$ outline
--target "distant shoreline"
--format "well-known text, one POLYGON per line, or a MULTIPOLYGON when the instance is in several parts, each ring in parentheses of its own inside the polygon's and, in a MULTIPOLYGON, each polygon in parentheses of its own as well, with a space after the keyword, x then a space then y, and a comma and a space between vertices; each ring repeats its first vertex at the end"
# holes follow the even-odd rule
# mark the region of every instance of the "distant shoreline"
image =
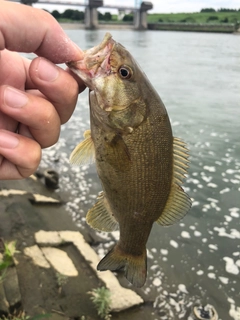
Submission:
MULTIPOLYGON (((64 30, 76 30, 85 29, 85 25, 83 23, 73 22, 72 23, 66 22, 59 22, 59 23, 64 30)), ((99 29, 134 29, 134 26, 129 24, 130 25, 122 24, 99 24, 99 29)))
MULTIPOLYGON (((185 23, 148 23, 148 30, 165 31, 174 31, 197 32, 220 33, 227 33, 234 34, 232 33, 240 34, 240 28, 236 29, 236 26, 233 24, 207 24, 185 23)), ((61 26, 64 30, 76 30, 85 29, 84 23, 74 22, 59 22, 61 26)), ((99 24, 99 29, 126 29, 133 30, 134 26, 130 24, 99 24)))

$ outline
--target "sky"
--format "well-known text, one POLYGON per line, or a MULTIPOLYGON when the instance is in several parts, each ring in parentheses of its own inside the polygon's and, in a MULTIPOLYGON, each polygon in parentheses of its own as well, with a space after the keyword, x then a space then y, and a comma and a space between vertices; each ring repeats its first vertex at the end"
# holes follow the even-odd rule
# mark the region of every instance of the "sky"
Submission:
MULTIPOLYGON (((240 0, 202 0, 204 1, 192 0, 150 0, 153 5, 153 9, 148 12, 151 13, 166 13, 189 12, 199 12, 203 8, 212 8, 216 9, 223 8, 229 8, 240 9, 240 0)), ((57 10, 60 12, 62 12, 69 8, 73 9, 77 9, 82 12, 85 9, 82 7, 76 7, 76 8, 72 6, 68 7, 63 6, 53 5, 34 4, 34 7, 50 10, 49 11, 57 10)), ((104 0, 104 4, 114 5, 118 4, 129 6, 135 6, 135 0, 104 0)), ((72 0, 72 2, 78 1, 83 4, 86 0, 72 0)))

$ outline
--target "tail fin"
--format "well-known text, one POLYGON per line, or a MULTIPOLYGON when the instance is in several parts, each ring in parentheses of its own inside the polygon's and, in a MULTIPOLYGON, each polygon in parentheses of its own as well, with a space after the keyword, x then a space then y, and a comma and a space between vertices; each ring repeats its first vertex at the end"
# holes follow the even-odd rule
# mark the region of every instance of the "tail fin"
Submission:
POLYGON ((99 263, 96 270, 103 271, 109 270, 114 271, 124 269, 127 280, 137 287, 142 287, 146 281, 147 271, 147 265, 146 248, 141 256, 127 255, 116 245, 99 263))

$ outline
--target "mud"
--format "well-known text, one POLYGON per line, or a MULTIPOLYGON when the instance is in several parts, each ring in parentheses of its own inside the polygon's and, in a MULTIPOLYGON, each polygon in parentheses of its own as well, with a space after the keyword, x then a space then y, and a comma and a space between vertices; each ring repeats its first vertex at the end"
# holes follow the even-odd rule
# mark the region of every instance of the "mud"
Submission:
MULTIPOLYGON (((60 249, 65 251, 71 259, 77 269, 78 273, 78 277, 69 277, 65 284, 60 284, 55 270, 52 268, 46 269, 33 264, 32 260, 23 253, 24 248, 35 245, 36 244, 34 235, 38 230, 53 231, 60 231, 64 230, 75 231, 80 231, 64 208, 64 202, 67 201, 68 195, 66 194, 47 189, 41 181, 28 178, 29 179, 18 181, 0 181, 0 191, 5 189, 9 190, 12 189, 23 190, 28 193, 21 195, 0 196, 0 236, 5 242, 16 241, 15 267, 17 272, 17 276, 20 295, 20 301, 9 307, 9 311, 16 314, 22 311, 27 315, 33 317, 45 314, 41 319, 45 319, 49 318, 54 320, 63 319, 86 319, 84 320, 100 319, 88 293, 94 288, 104 286, 93 271, 89 266, 87 260, 76 252, 76 248, 70 244, 62 244, 60 249), (60 204, 37 204, 33 199, 33 193, 37 193, 60 200, 60 204)), ((133 320, 138 319, 155 319, 156 315, 151 303, 147 303, 123 312, 113 314, 112 319, 129 319, 133 320)), ((87 231, 80 230, 87 242, 91 242, 92 240, 87 231)), ((6 310, 0 310, 0 316, 6 315, 6 310)), ((124 284, 124 280, 122 281, 120 275, 120 281, 124 284)))

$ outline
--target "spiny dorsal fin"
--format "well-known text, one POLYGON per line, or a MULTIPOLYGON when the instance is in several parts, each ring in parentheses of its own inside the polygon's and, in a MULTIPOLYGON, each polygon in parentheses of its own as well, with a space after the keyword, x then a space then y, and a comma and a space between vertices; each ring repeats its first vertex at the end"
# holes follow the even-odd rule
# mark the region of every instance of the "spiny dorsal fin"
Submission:
POLYGON ((84 165, 93 163, 95 160, 95 151, 93 142, 91 136, 91 132, 90 130, 86 130, 84 133, 84 137, 85 139, 77 145, 71 154, 69 159, 71 164, 76 165, 82 166, 84 165))
POLYGON ((118 230, 119 226, 117 221, 112 213, 107 201, 104 196, 103 192, 99 194, 98 199, 96 203, 88 212, 86 218, 87 223, 93 228, 98 230, 100 231, 111 232, 117 230, 118 230))
POLYGON ((185 177, 185 173, 187 173, 188 163, 189 163, 188 156, 188 150, 184 142, 177 138, 173 138, 173 177, 171 190, 165 207, 161 215, 157 221, 160 225, 167 226, 175 223, 183 218, 189 210, 191 206, 191 200, 187 194, 186 194, 181 186, 185 177))

